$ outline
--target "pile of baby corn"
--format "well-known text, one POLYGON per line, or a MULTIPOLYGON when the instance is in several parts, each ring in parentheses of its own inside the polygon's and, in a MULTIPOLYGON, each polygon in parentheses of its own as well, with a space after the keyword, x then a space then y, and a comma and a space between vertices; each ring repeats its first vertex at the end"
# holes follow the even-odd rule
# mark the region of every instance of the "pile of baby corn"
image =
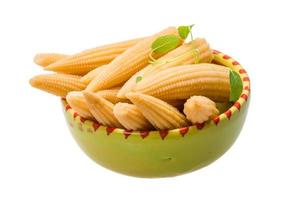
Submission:
POLYGON ((205 39, 196 38, 189 42, 185 42, 183 38, 176 48, 168 52, 162 53, 154 53, 151 46, 156 39, 162 36, 173 35, 180 37, 177 27, 170 27, 150 36, 106 45, 83 51, 74 55, 52 54, 39 54, 35 56, 34 62, 52 73, 33 77, 29 82, 32 86, 52 94, 65 98, 70 106, 83 118, 94 120, 109 127, 124 128, 128 130, 163 130, 184 127, 197 123, 202 123, 211 119, 220 114, 215 102, 229 102, 230 88, 229 68, 223 66, 210 63, 213 59, 212 51, 205 39), (149 57, 150 53, 155 60, 151 63, 149 57))

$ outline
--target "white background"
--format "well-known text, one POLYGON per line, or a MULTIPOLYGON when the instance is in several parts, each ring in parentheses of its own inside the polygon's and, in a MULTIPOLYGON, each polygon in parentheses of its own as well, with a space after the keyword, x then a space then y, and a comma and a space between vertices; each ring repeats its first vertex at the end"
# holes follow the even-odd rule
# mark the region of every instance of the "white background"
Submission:
POLYGON ((201 1, 120 1, 32 1, 0 0, 0 65, 1 70, 0 159, 0 199, 161 199, 300 199, 300 172, 299 155, 300 151, 299 110, 299 59, 300 33, 299 29, 300 11, 296 1, 201 1), (124 176, 102 168, 89 159, 79 148, 66 127, 58 98, 31 88, 28 83, 31 76, 44 72, 31 61, 37 52, 58 52, 71 54, 84 49, 115 41, 147 35, 154 33, 167 26, 174 25, 182 25, 196 23, 194 35, 205 37, 215 49, 220 50, 237 59, 249 72, 252 83, 252 100, 247 120, 239 138, 232 148, 220 159, 208 167, 195 172, 174 178, 156 179, 143 179, 124 176))

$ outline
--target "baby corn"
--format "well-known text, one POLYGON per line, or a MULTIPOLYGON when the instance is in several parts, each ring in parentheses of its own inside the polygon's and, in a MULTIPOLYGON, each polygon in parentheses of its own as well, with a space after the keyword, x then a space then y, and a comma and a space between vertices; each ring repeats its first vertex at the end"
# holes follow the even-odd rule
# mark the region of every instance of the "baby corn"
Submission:
POLYGON ((87 105, 90 111, 96 120, 100 123, 107 126, 111 127, 115 127, 122 128, 122 126, 118 121, 115 116, 114 117, 113 110, 114 104, 103 98, 98 96, 94 93, 92 93, 88 91, 82 91, 83 94, 87 103, 87 105))
POLYGON ((81 116, 87 119, 94 119, 94 118, 89 110, 85 99, 81 91, 72 91, 74 92, 69 92, 66 97, 66 99, 68 103, 74 111, 75 111, 81 116))
MULTIPOLYGON (((72 91, 67 94, 66 99, 70 106, 81 116, 88 119, 93 119, 93 117, 91 113, 88 108, 87 103, 81 91, 72 91)), ((98 96, 103 98, 109 101, 114 104, 119 102, 123 102, 127 100, 121 99, 116 96, 119 89, 118 87, 115 88, 113 88, 96 92, 95 94, 98 96)))
POLYGON ((131 92, 126 94, 127 98, 131 100, 139 109, 148 121, 157 129, 163 130, 166 129, 170 129, 187 126, 189 124, 188 123, 184 115, 181 114, 176 108, 161 100, 151 96, 139 93, 135 93, 131 92))
POLYGON ((215 102, 214 102, 208 98, 207 98, 203 96, 194 96, 190 98, 189 98, 184 105, 184 111, 183 111, 189 121, 191 121, 193 124, 198 123, 202 123, 209 120, 210 119, 212 119, 220 113, 216 107, 216 106, 215 102))
POLYGON ((55 95, 57 96, 64 97, 71 91, 78 91, 82 90, 87 86, 80 79, 81 77, 76 75, 62 74, 49 74, 45 75, 40 75, 33 77, 30 81, 31 86, 55 95))
POLYGON ((230 84, 229 75, 230 69, 226 67, 218 65, 212 64, 197 64, 193 65, 188 65, 175 67, 163 70, 157 73, 152 76, 148 76, 134 87, 133 91, 142 93, 157 97, 158 98, 166 100, 173 99, 186 99, 192 96, 196 95, 200 95, 208 97, 214 101, 221 102, 225 102, 229 101, 230 93, 230 84))
POLYGON ((102 46, 81 52, 72 56, 66 58, 52 64, 43 69, 58 72, 80 75, 84 75, 90 71, 102 65, 110 63, 112 60, 122 53, 143 39, 132 39, 134 40, 125 41, 108 45, 102 46))
POLYGON ((123 85, 118 94, 118 97, 125 98, 125 93, 132 91, 132 88, 136 85, 136 81, 137 77, 145 78, 149 74, 152 75, 164 69, 165 69, 181 65, 192 64, 197 62, 202 63, 208 63, 212 61, 213 55, 208 43, 207 43, 205 39, 197 38, 191 42, 180 46, 157 60, 154 64, 150 64, 135 74, 123 85))
POLYGON ((41 67, 45 67, 62 59, 67 57, 69 56, 64 54, 50 53, 39 53, 41 54, 37 54, 34 58, 34 62, 38 65, 43 66, 41 67))
POLYGON ((113 112, 115 116, 118 120, 126 129, 131 130, 151 130, 152 128, 152 126, 148 120, 146 119, 138 108, 138 107, 132 104, 124 103, 117 103, 114 107, 113 112))
POLYGON ((118 90, 119 92, 120 87, 115 87, 113 88, 108 89, 104 90, 101 90, 97 92, 96 91, 97 96, 99 96, 106 99, 107 100, 114 104, 120 102, 128 102, 128 100, 119 98, 117 96, 118 90))
MULTIPOLYGON (((158 33, 139 42, 135 45, 128 49, 123 53, 106 66, 105 70, 93 79, 89 85, 88 85, 86 90, 95 91, 108 88, 119 85, 123 83, 129 79, 135 73, 143 68, 148 64, 149 56, 152 50, 151 47, 152 44, 158 37, 171 34, 178 35, 178 30, 174 27, 170 27, 158 33)), ((154 54, 154 57, 158 57, 163 55, 154 54)))
POLYGON ((96 68, 89 72, 81 78, 81 82, 82 81, 87 84, 89 84, 97 75, 103 71, 104 68, 105 70, 105 65, 104 65, 102 66, 101 66, 97 68, 96 68))

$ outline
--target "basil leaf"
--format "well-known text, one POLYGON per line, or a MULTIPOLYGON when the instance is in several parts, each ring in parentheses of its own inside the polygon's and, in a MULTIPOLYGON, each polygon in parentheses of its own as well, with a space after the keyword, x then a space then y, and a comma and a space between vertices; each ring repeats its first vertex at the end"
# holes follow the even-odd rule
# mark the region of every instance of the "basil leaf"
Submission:
POLYGON ((191 26, 179 26, 178 28, 178 32, 181 38, 185 40, 188 36, 190 34, 191 30, 194 25, 189 25, 191 26))
POLYGON ((176 48, 180 43, 180 38, 178 36, 174 35, 166 35, 164 36, 158 37, 152 44, 151 49, 152 47, 153 52, 158 53, 166 53, 176 48))
POLYGON ((136 76, 136 83, 140 82, 142 80, 142 76, 138 76, 137 78, 136 76))
POLYGON ((233 102, 238 100, 242 92, 243 88, 243 84, 241 79, 238 73, 232 70, 230 70, 230 97, 229 101, 233 102))

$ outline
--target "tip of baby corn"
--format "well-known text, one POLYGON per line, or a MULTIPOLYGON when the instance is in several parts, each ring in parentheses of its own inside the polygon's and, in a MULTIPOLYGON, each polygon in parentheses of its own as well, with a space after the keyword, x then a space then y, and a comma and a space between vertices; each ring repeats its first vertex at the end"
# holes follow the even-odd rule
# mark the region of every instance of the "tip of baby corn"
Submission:
POLYGON ((82 91, 82 93, 86 100, 89 104, 94 104, 103 105, 107 102, 108 102, 107 100, 102 97, 98 96, 96 93, 89 91, 86 90, 82 91))
POLYGON ((36 54, 33 60, 36 64, 42 67, 45 67, 49 65, 59 61, 67 57, 68 57, 68 55, 56 53, 38 53, 40 54, 36 54))
POLYGON ((41 64, 44 62, 43 54, 36 54, 33 59, 33 62, 37 64, 38 65, 39 65, 43 67, 45 67, 45 66, 41 64))
POLYGON ((127 99, 126 94, 126 92, 122 91, 122 88, 118 91, 117 96, 118 98, 123 99, 127 99))
POLYGON ((136 100, 140 99, 140 97, 141 93, 133 92, 128 92, 127 94, 126 92, 126 96, 125 94, 126 98, 131 99, 136 99, 136 100))
POLYGON ((47 86, 45 86, 44 80, 44 76, 42 75, 38 75, 33 77, 29 80, 29 84, 33 87, 40 90, 46 91, 49 92, 46 90, 47 86))
POLYGON ((68 103, 71 102, 75 99, 79 97, 82 97, 83 96, 81 91, 72 91, 67 94, 66 99, 68 103))
POLYGON ((131 104, 119 102, 120 103, 115 104, 113 112, 116 114, 114 115, 118 114, 120 116, 127 116, 129 115, 129 111, 127 110, 128 106, 132 105, 131 104))
POLYGON ((30 85, 33 87, 38 88, 38 87, 42 82, 42 81, 39 77, 41 76, 35 76, 29 80, 30 85))
POLYGON ((65 67, 65 60, 69 59, 67 58, 63 59, 62 59, 56 62, 50 64, 44 67, 43 69, 47 71, 62 71, 65 67))
POLYGON ((55 63, 48 65, 43 68, 44 70, 49 71, 53 71, 57 66, 57 64, 55 63))
POLYGON ((92 92, 85 90, 83 91, 82 92, 82 93, 85 98, 89 103, 94 104, 98 102, 99 97, 98 97, 92 92))

